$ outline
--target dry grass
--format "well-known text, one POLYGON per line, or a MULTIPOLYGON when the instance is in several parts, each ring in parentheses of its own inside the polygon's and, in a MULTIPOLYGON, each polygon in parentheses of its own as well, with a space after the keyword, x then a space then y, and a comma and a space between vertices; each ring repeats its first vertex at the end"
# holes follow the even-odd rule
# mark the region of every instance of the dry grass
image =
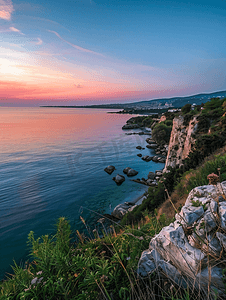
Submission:
MULTIPOLYGON (((181 185, 183 186, 183 190, 178 190, 176 189, 172 194, 170 199, 168 198, 163 204, 162 203, 158 209, 158 213, 157 218, 159 219, 162 214, 165 214, 167 218, 173 218, 175 214, 175 211, 171 203, 172 200, 173 204, 177 210, 184 205, 186 200, 189 193, 186 192, 188 187, 190 178, 196 175, 196 169, 194 169, 184 176, 186 177, 181 180, 181 185)), ((199 165, 197 169, 203 168, 206 162, 210 161, 214 159, 216 155, 225 155, 226 151, 226 146, 216 150, 214 153, 209 156, 205 158, 201 165, 199 165)))

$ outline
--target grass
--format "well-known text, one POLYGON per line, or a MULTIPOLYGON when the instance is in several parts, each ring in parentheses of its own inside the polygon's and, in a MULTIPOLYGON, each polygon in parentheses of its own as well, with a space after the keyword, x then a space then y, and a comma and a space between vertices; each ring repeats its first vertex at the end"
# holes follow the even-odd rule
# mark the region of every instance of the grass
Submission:
POLYGON ((219 171, 220 173, 220 180, 222 181, 226 180, 226 160, 225 147, 224 147, 221 154, 213 155, 207 157, 205 161, 198 167, 194 170, 195 169, 192 169, 184 173, 180 181, 176 186, 173 195, 177 194, 179 198, 180 197, 184 195, 188 195, 190 191, 194 188, 198 186, 207 185, 209 182, 207 178, 208 175, 212 173, 219 175, 219 171))
POLYGON ((160 231, 162 227, 168 225, 169 223, 164 216, 159 220, 154 216, 146 214, 144 221, 134 226, 127 226, 117 234, 113 226, 111 229, 111 234, 105 234, 103 229, 104 237, 85 241, 80 235, 80 241, 77 245, 71 244, 71 239, 72 233, 69 222, 64 218, 59 219, 57 225, 57 233, 53 236, 45 235, 37 239, 34 238, 34 233, 31 231, 28 237, 28 242, 30 249, 31 262, 23 266, 14 265, 13 270, 13 274, 6 280, 1 283, 1 299, 100 299, 119 299, 139 299, 143 293, 138 284, 136 270, 140 256, 143 250, 147 249, 151 237, 160 231))

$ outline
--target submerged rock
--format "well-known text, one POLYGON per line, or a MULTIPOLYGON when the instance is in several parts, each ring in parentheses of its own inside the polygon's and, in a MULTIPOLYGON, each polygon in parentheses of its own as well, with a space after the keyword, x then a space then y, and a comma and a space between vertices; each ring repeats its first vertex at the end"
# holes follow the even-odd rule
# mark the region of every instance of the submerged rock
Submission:
POLYGON ((112 213, 112 216, 118 219, 122 219, 125 214, 129 211, 131 211, 137 206, 134 204, 129 202, 125 202, 125 203, 120 204, 116 206, 112 213))
POLYGON ((123 171, 123 173, 128 175, 126 176, 134 176, 138 174, 139 173, 135 170, 129 167, 125 168, 123 171))
POLYGON ((110 175, 112 174, 115 169, 115 167, 111 165, 107 166, 104 170, 106 172, 110 175))
POLYGON ((140 180, 138 177, 137 179, 133 179, 130 181, 133 181, 137 183, 144 184, 142 185, 147 185, 146 181, 140 180))
POLYGON ((145 156, 143 156, 142 159, 143 160, 147 162, 151 161, 152 159, 152 157, 147 155, 145 156))
POLYGON ((140 150, 144 150, 146 148, 140 147, 142 146, 137 146, 136 149, 140 150))
POLYGON ((156 142, 151 138, 147 138, 146 141, 148 144, 154 144, 156 142))
POLYGON ((148 144, 150 145, 146 145, 146 148, 152 149, 156 149, 158 145, 156 144, 148 144))
POLYGON ((140 153, 136 155, 139 157, 142 157, 142 154, 140 153))
POLYGON ((158 160, 159 162, 164 163, 166 162, 166 158, 162 157, 161 156, 158 160))
POLYGON ((148 179, 154 180, 155 178, 155 173, 153 172, 149 172, 148 175, 148 179))
POLYGON ((123 171, 124 175, 125 173, 126 175, 131 168, 130 167, 126 167, 123 171))
POLYGON ((112 178, 116 183, 117 185, 121 185, 125 180, 125 177, 122 175, 117 174, 116 176, 112 178))
POLYGON ((156 162, 160 161, 157 159, 160 157, 156 156, 155 156, 151 159, 155 162, 156 162))
POLYGON ((127 173, 127 176, 134 176, 138 174, 138 171, 137 171, 133 169, 129 169, 127 173))
POLYGON ((123 130, 128 129, 135 129, 140 128, 140 126, 136 124, 125 124, 122 128, 123 130))

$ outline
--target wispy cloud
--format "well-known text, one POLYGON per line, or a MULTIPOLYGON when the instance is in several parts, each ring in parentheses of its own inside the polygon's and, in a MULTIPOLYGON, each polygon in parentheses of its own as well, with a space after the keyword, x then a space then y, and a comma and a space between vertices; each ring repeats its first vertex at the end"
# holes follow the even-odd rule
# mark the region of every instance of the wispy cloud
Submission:
POLYGON ((105 56, 103 54, 95 52, 91 50, 83 48, 79 46, 69 42, 61 37, 56 31, 48 30, 48 32, 50 32, 54 34, 60 39, 74 48, 81 51, 88 53, 90 53, 101 56, 105 56))
POLYGON ((42 45, 43 43, 42 39, 41 38, 37 38, 38 41, 34 43, 36 44, 34 45, 42 45))
POLYGON ((24 35, 20 30, 14 27, 9 27, 9 30, 13 32, 16 32, 22 35, 24 35))
POLYGON ((13 7, 12 1, 10 0, 0 0, 0 19, 2 19, 10 21, 11 19, 11 15, 14 10, 13 7))

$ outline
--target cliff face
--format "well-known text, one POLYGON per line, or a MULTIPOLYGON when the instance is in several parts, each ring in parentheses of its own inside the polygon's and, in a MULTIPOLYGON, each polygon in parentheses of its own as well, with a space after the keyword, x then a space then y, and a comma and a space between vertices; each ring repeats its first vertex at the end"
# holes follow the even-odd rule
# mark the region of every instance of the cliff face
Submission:
POLYGON ((188 155, 190 151, 192 146, 195 142, 195 140, 193 136, 197 129, 197 124, 198 122, 196 117, 192 118, 187 126, 185 125, 184 124, 184 117, 182 116, 174 117, 172 131, 168 148, 168 152, 165 166, 164 171, 166 171, 168 166, 175 167, 176 165, 180 165, 182 164, 182 160, 186 158, 188 155))

